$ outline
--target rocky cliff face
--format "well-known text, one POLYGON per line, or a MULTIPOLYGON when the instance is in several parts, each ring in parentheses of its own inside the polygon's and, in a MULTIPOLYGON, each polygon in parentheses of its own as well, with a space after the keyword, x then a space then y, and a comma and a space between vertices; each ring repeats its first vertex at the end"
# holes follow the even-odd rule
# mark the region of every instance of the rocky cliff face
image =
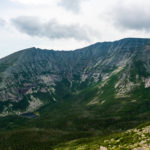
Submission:
MULTIPOLYGON (((115 93, 115 98, 127 97, 134 89, 142 86, 146 89, 150 87, 150 39, 135 39, 129 38, 118 41, 112 42, 97 43, 88 47, 87 47, 73 51, 62 51, 44 50, 33 48, 28 49, 20 51, 11 55, 0 60, 0 107, 1 115, 7 115, 11 113, 19 114, 26 112, 33 111, 48 103, 53 102, 57 102, 65 99, 78 91, 85 89, 92 85, 99 83, 99 91, 104 92, 103 88, 115 75, 117 78, 113 86, 115 93)), ((92 104, 94 100, 96 101, 93 96, 92 104)), ((133 101, 137 101, 134 98, 133 101)))

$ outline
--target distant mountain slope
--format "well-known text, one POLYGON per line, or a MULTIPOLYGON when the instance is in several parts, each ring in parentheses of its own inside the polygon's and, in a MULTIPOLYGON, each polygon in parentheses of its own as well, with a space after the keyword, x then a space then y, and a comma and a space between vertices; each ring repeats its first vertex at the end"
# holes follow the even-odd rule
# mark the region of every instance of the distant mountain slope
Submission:
POLYGON ((117 97, 123 96, 129 92, 131 92, 132 88, 137 87, 144 83, 147 89, 150 85, 150 69, 149 65, 150 51, 150 39, 139 39, 129 38, 127 39, 123 39, 119 41, 111 42, 97 43, 88 47, 81 49, 73 51, 64 51, 42 50, 34 48, 27 49, 13 54, 7 57, 0 60, 0 101, 1 105, 0 109, 2 117, 4 115, 15 113, 15 114, 19 114, 22 112, 31 112, 52 101, 57 101, 62 100, 76 92, 82 89, 86 89, 89 85, 94 84, 100 81, 104 82, 111 76, 115 73, 122 72, 118 78, 118 82, 115 84, 116 94, 117 97))

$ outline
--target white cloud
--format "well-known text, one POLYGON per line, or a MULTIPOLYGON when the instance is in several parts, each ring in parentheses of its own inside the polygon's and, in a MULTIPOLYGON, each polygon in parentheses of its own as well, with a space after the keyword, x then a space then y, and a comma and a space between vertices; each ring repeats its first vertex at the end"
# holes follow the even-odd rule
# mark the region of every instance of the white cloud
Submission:
POLYGON ((144 0, 103 0, 1 0, 0 9, 0 18, 5 18, 6 22, 0 19, 0 32, 1 30, 0 39, 0 56, 8 54, 17 50, 35 46, 37 47, 53 49, 73 49, 89 45, 90 44, 101 41, 117 40, 121 38, 128 37, 143 37, 147 38, 150 37, 150 10, 149 12, 150 4, 150 0, 144 0), (17 18, 20 16, 26 16, 23 18, 15 20, 15 28, 11 21, 13 18, 17 18), (33 18, 29 19, 33 16, 37 17, 38 19, 33 18), (89 41, 86 39, 90 39, 89 41))
POLYGON ((36 4, 34 5, 45 4, 49 4, 55 2, 57 2, 57 0, 10 0, 13 2, 18 2, 24 4, 31 5, 36 4))
POLYGON ((84 0, 61 0, 59 4, 59 5, 63 7, 67 10, 70 10, 76 13, 80 11, 80 6, 81 2, 86 1, 84 0))
POLYGON ((128 0, 121 3, 119 4, 121 5, 117 5, 113 8, 115 8, 115 12, 114 9, 112 11, 114 15, 113 18, 115 25, 119 27, 124 29, 139 30, 150 30, 150 10, 149 12, 150 5, 150 1, 148 0, 143 1, 143 0, 136 0, 130 1, 128 0))
POLYGON ((5 26, 6 22, 4 19, 0 18, 0 27, 1 27, 5 26))
POLYGON ((10 1, 15 2, 26 5, 37 5, 35 6, 42 5, 55 5, 53 4, 60 6, 65 9, 71 11, 75 12, 79 12, 80 10, 80 6, 82 2, 86 1, 88 0, 12 0, 10 1))

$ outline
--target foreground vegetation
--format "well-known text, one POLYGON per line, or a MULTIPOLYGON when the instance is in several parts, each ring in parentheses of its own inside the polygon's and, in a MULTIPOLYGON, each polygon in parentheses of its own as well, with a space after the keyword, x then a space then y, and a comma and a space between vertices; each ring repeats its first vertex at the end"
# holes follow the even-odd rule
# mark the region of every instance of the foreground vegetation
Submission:
POLYGON ((57 130, 50 130, 34 128, 28 129, 23 129, 0 133, 0 149, 3 150, 56 150, 97 150, 102 146, 108 148, 108 150, 131 150, 137 148, 145 147, 145 149, 149 147, 150 141, 150 122, 141 125, 133 129, 128 130, 124 132, 120 132, 101 136, 90 137, 86 138, 84 137, 80 138, 81 136, 86 134, 81 132, 80 131, 80 135, 77 135, 77 133, 61 131, 57 130))
POLYGON ((118 133, 111 135, 102 137, 84 138, 76 140, 71 141, 64 144, 57 145, 54 149, 57 150, 93 150, 97 150, 102 146, 107 148, 110 150, 130 150, 138 148, 143 148, 147 149, 149 148, 150 140, 150 126, 150 122, 147 123, 142 125, 134 129, 127 130, 127 131, 122 133, 118 133))

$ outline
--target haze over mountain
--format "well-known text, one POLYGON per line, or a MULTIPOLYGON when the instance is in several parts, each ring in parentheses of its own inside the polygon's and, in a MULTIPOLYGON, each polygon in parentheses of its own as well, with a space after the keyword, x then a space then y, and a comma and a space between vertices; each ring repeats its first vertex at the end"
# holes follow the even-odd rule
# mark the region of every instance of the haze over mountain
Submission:
MULTIPOLYGON (((23 50, 10 55, 0 60, 0 125, 1 129, 16 129, 25 128, 29 129, 34 128, 43 133, 47 138, 49 134, 45 130, 51 131, 51 129, 55 130, 59 130, 60 134, 53 135, 55 136, 59 142, 64 142, 57 137, 60 136, 68 136, 67 140, 78 138, 91 136, 102 135, 134 127, 142 123, 150 120, 150 47, 150 39, 128 38, 113 42, 109 42, 97 43, 84 48, 73 51, 65 51, 43 50, 36 48, 32 48, 23 50), (31 115, 37 115, 33 117, 33 119, 31 115)), ((42 138, 39 138, 39 142, 44 147, 39 149, 42 150, 52 146, 53 146, 54 139, 44 146, 42 144, 42 138)), ((37 141, 33 141, 33 148, 29 147, 27 148, 34 149, 37 141)), ((28 141, 25 149, 30 145, 28 141)), ((37 130, 32 130, 38 135, 37 130)), ((26 135, 25 130, 21 131, 26 135)), ((18 143, 18 150, 21 146, 18 143)), ((17 149, 17 147, 14 143, 14 147, 17 149)), ((0 147, 4 147, 3 143, 0 147)), ((28 134, 31 135, 30 130, 28 134)), ((30 139, 31 137, 26 136, 30 139)))

